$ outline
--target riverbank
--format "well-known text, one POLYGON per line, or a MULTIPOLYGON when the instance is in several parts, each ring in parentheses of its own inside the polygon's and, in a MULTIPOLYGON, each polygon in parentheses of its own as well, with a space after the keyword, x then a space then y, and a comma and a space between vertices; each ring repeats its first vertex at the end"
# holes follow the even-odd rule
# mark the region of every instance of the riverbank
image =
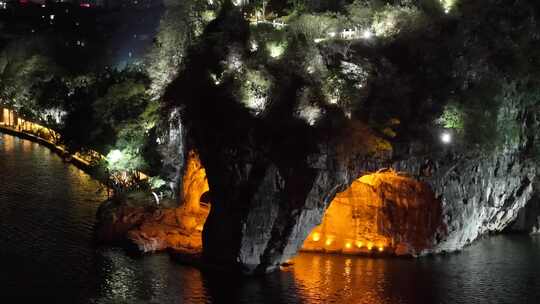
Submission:
POLYGON ((52 151, 58 154, 63 160, 68 162, 74 165, 85 172, 90 173, 91 167, 92 169, 91 163, 87 161, 76 155, 71 154, 64 148, 55 144, 52 142, 27 132, 21 131, 15 128, 6 125, 0 124, 0 132, 31 141, 39 144, 44 146, 48 148, 52 151))
MULTIPOLYGON (((111 205, 109 200, 103 202, 97 216, 97 222, 95 234, 99 243, 111 245, 120 244, 128 250, 135 250, 141 253, 156 252, 172 249, 176 252, 183 253, 190 255, 194 252, 200 257, 202 225, 206 216, 200 216, 192 212, 188 212, 183 208, 175 208, 174 203, 165 200, 156 205, 154 197, 149 193, 134 193, 130 195, 122 196, 121 201, 111 205)), ((0 124, 0 132, 36 143, 49 149, 61 157, 64 162, 68 162, 95 178, 92 171, 93 167, 90 162, 76 155, 70 153, 63 147, 43 138, 17 128, 0 124)))

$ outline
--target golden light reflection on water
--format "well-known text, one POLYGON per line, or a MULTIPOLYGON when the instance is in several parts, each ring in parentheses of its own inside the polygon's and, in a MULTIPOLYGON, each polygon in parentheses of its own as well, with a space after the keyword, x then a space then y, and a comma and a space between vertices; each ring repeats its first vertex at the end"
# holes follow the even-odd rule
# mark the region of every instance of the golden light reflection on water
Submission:
POLYGON ((21 141, 22 143, 22 151, 26 153, 29 152, 31 152, 32 148, 32 144, 33 145, 30 141, 25 140, 21 141))
POLYGON ((2 144, 1 146, 5 152, 10 152, 14 150, 15 144, 15 138, 11 136, 5 135, 3 135, 2 138, 2 144))
POLYGON ((333 255, 326 255, 303 253, 293 260, 294 265, 287 270, 291 272, 299 291, 299 297, 307 302, 311 302, 315 299, 323 300, 324 303, 361 303, 380 304, 401 303, 400 299, 395 294, 387 293, 385 283, 387 280, 387 260, 383 259, 361 258, 362 257, 343 258, 333 255))

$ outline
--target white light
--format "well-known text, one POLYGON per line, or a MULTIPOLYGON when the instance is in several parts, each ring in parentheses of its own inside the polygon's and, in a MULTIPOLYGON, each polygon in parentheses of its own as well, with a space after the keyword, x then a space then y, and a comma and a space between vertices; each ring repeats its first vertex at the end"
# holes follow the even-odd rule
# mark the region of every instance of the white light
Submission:
POLYGON ((363 31, 362 36, 363 39, 371 39, 373 35, 374 34, 370 31, 372 30, 367 29, 363 31))
POLYGON ((250 44, 250 50, 253 52, 257 51, 259 46, 257 42, 258 41, 251 41, 250 44))
POLYGON ((111 163, 115 163, 119 161, 123 156, 122 152, 119 150, 111 150, 107 156, 107 160, 111 163))
POLYGON ((456 0, 439 0, 440 3, 443 9, 445 14, 449 14, 452 8, 454 7, 456 0))
POLYGON ((215 74, 211 73, 210 75, 215 84, 215 85, 219 85, 221 83, 221 79, 217 76, 215 74))
POLYGON ((269 55, 273 58, 278 58, 284 53, 285 49, 285 48, 283 45, 275 43, 269 43, 267 46, 267 50, 269 51, 269 55))
POLYGON ((329 32, 329 36, 333 38, 337 35, 336 34, 335 32, 329 32))
POLYGON ((156 201, 156 204, 159 206, 160 203, 158 195, 154 192, 152 192, 153 195, 156 201))
POLYGON ((447 144, 451 143, 452 139, 452 137, 450 133, 448 132, 443 132, 440 137, 441 141, 445 144, 447 144))

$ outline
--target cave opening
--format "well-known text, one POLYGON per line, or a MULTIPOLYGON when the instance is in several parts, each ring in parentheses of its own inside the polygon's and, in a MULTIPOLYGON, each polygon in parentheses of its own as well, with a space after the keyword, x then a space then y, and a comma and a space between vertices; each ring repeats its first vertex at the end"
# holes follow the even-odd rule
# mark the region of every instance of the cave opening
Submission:
POLYGON ((427 249, 431 248, 442 228, 442 208, 441 203, 428 185, 409 176, 403 175, 391 170, 386 170, 362 176, 353 182, 350 187, 336 196, 327 209, 320 225, 314 228, 302 246, 301 251, 353 254, 384 255, 416 255, 427 249))
MULTIPOLYGON (((431 249, 436 243, 439 235, 443 234, 442 206, 429 185, 410 176, 390 170, 381 170, 377 172, 364 175, 353 182, 345 191, 338 193, 326 210, 320 225, 315 227, 304 242, 301 251, 381 256, 386 255, 419 255, 425 250, 431 249)), ((210 192, 205 170, 196 152, 190 152, 186 164, 183 186, 183 203, 176 211, 176 217, 185 231, 189 234, 189 243, 185 239, 174 247, 202 251, 202 231, 210 210, 210 192)))

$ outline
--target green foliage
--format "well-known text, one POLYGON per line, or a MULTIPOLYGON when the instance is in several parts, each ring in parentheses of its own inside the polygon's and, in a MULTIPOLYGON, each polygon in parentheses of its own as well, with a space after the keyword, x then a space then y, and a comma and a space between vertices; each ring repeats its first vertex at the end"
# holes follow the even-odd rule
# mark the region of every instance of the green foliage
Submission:
POLYGON ((143 157, 142 150, 145 140, 145 131, 135 123, 129 123, 124 125, 122 129, 118 133, 118 138, 114 146, 116 148, 111 151, 120 151, 119 156, 112 160, 109 156, 107 167, 110 171, 132 172, 144 169, 146 163, 143 157))
POLYGON ((535 158, 540 158, 540 137, 537 131, 537 121, 535 117, 539 113, 538 108, 540 104, 540 83, 535 79, 525 78, 504 83, 500 93, 496 98, 500 105, 497 118, 498 145, 507 149, 511 149, 522 148, 527 149, 528 156, 535 158))
POLYGON ((163 188, 166 186, 166 182, 162 179, 158 177, 150 177, 148 181, 149 186, 150 184, 151 189, 158 189, 163 188))
POLYGON ((288 31, 292 36, 302 35, 309 40, 313 40, 327 37, 330 33, 334 33, 335 36, 340 28, 340 20, 339 15, 332 13, 326 13, 322 14, 303 14, 295 16, 289 19, 288 24, 288 31))
POLYGON ((270 98, 271 77, 265 70, 258 70, 248 69, 240 81, 242 82, 240 95, 239 97, 242 103, 256 114, 260 114, 265 109, 270 98))
POLYGON ((372 2, 368 1, 362 1, 356 0, 351 4, 346 7, 347 16, 351 22, 361 28, 370 28, 373 20, 374 8, 372 2))
POLYGON ((0 53, 0 102, 14 107, 22 114, 30 118, 34 118, 39 117, 39 110, 33 97, 35 89, 40 87, 44 83, 49 81, 60 69, 46 55, 46 50, 43 50, 44 42, 39 39, 19 39, 13 41, 4 49, 0 53))
MULTIPOLYGON (((64 101, 64 108, 66 112, 65 120, 61 130, 65 143, 72 149, 76 151, 85 148, 93 148, 105 154, 114 146, 118 138, 130 133, 124 133, 134 124, 138 124, 143 118, 154 119, 151 113, 156 106, 152 103, 152 109, 147 109, 150 103, 147 93, 149 82, 145 75, 133 70, 115 71, 113 70, 94 77, 76 77, 66 85, 70 88, 70 92, 64 101)), ((144 121, 150 126, 156 122, 144 121)))
POLYGON ((159 98, 163 92, 164 88, 170 83, 177 74, 180 68, 184 54, 187 48, 202 32, 204 28, 214 17, 215 13, 214 8, 208 6, 207 1, 201 0, 185 0, 179 1, 168 1, 163 16, 162 16, 157 34, 154 40, 154 44, 148 53, 145 60, 145 65, 146 71, 151 81, 150 95, 155 99, 159 98))
POLYGON ((401 33, 408 32, 412 32, 423 28, 427 26, 428 22, 425 15, 414 5, 386 5, 383 9, 375 12, 373 16, 373 21, 371 27, 374 33, 379 37, 384 37, 386 38, 393 37, 401 33))
POLYGON ((287 2, 290 8, 291 13, 301 13, 305 11, 307 9, 306 0, 287 0, 287 2))
POLYGON ((463 131, 464 127, 464 115, 463 111, 458 104, 453 103, 446 105, 443 112, 441 116, 436 122, 444 128, 449 129, 453 129, 459 133, 463 131))

